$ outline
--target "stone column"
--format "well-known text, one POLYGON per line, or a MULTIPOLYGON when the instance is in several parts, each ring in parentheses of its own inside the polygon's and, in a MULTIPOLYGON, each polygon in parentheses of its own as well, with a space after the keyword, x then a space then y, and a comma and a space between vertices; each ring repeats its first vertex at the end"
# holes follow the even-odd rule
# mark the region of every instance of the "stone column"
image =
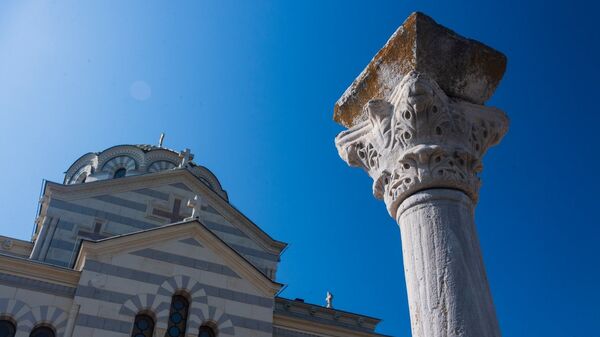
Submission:
POLYGON ((414 13, 401 26, 336 103, 334 119, 349 129, 336 136, 336 143, 340 156, 351 166, 363 168, 373 179, 373 195, 385 201, 389 214, 399 222, 413 336, 424 337, 484 337, 501 336, 486 276, 474 222, 474 207, 477 201, 480 184, 481 161, 488 148, 498 143, 507 131, 508 119, 501 110, 483 105, 493 92, 503 76, 506 64, 504 55, 478 42, 464 38, 438 24, 424 14, 414 13))

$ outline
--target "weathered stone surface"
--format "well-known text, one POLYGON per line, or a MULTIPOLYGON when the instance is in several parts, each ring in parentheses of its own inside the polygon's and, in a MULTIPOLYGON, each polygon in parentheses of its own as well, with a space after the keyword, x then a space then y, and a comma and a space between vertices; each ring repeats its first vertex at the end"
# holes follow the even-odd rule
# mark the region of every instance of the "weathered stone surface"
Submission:
POLYGON ((412 337, 500 337, 501 335, 487 279, 473 217, 474 202, 459 191, 446 189, 431 189, 414 194, 404 201, 398 211, 397 220, 401 230, 404 266, 411 319, 412 337))
POLYGON ((506 66, 506 57, 501 53, 479 42, 465 38, 442 26, 426 15, 416 12, 411 15, 393 35, 336 103, 334 110, 334 120, 347 127, 353 126, 367 118, 364 108, 367 102, 372 99, 388 99, 394 89, 406 74, 412 71, 426 74, 435 81, 448 96, 481 105, 490 98, 503 76, 506 66))
POLYGON ((509 120, 502 110, 482 105, 493 93, 504 72, 506 61, 503 55, 480 43, 463 38, 440 26, 423 14, 415 13, 398 30, 337 103, 334 119, 349 128, 336 137, 336 146, 342 159, 352 166, 364 169, 373 178, 373 195, 384 201, 390 214, 400 227, 413 337, 501 337, 482 259, 473 217, 479 191, 483 157, 489 148, 499 143, 508 128, 509 120))
POLYGON ((411 70, 395 88, 388 100, 370 100, 364 110, 368 119, 340 133, 336 138, 336 146, 341 157, 351 166, 363 168, 373 178, 373 193, 376 198, 384 200, 391 216, 395 218, 397 209, 404 199, 417 192, 429 188, 450 188, 460 190, 477 202, 480 183, 479 174, 482 169, 482 158, 488 148, 498 143, 508 129, 508 118, 500 109, 450 99, 432 78, 411 70))

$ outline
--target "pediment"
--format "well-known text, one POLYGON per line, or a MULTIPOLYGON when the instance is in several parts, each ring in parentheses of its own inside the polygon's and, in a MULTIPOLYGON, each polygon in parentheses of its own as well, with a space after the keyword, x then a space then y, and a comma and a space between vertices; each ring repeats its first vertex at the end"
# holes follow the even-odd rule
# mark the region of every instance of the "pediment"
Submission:
POLYGON ((131 254, 136 256, 157 259, 162 263, 173 263, 173 255, 178 259, 177 263, 185 266, 196 267, 200 264, 206 270, 211 270, 231 277, 245 279, 257 288, 263 295, 274 296, 280 289, 282 285, 271 280, 241 255, 234 250, 196 219, 160 227, 95 241, 87 240, 83 241, 75 264, 74 269, 80 271, 85 268, 86 260, 101 260, 105 257, 112 257, 124 254, 131 254), (170 245, 178 245, 182 247, 181 243, 185 243, 186 249, 184 253, 171 253, 170 245), (208 262, 200 259, 208 255, 219 260, 219 264, 208 262))

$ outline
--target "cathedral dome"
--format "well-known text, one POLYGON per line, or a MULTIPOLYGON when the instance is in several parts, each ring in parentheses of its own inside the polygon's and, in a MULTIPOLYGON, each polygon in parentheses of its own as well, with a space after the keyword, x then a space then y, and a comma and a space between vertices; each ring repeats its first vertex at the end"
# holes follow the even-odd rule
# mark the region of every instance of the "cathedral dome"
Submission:
POLYGON ((82 156, 73 163, 65 173, 63 184, 67 185, 87 183, 95 181, 114 179, 173 170, 184 169, 188 170, 212 189, 226 199, 226 194, 215 175, 206 168, 193 162, 194 155, 187 148, 183 151, 177 151, 160 146, 144 144, 136 145, 119 145, 111 147, 100 152, 88 153, 82 156))

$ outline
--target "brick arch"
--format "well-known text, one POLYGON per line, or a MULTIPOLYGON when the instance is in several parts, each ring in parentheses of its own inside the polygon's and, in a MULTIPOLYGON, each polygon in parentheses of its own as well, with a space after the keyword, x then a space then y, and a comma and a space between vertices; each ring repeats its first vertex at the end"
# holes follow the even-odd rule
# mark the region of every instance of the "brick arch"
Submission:
POLYGON ((137 147, 132 145, 120 145, 109 148, 103 151, 98 155, 98 159, 97 168, 103 171, 106 163, 110 161, 116 157, 126 156, 131 158, 135 161, 137 165, 137 169, 146 165, 145 159, 145 155, 143 151, 137 147))
POLYGON ((97 154, 93 153, 87 153, 78 159, 69 167, 65 173, 65 177, 63 182, 64 184, 71 183, 75 180, 75 176, 81 173, 85 169, 88 170, 90 174, 93 173, 95 167, 97 166, 98 158, 97 154), (89 167, 88 169, 85 167, 89 167))
POLYGON ((147 170, 145 170, 149 173, 153 173, 162 171, 172 169, 177 167, 177 164, 169 160, 156 160, 147 166, 147 170))
POLYGON ((62 336, 64 333, 68 319, 67 313, 61 309, 53 306, 42 305, 40 306, 32 307, 28 315, 22 319, 23 323, 19 324, 18 331, 28 333, 35 327, 43 324, 51 326, 55 331, 57 336, 62 336))
POLYGON ((159 288, 157 294, 164 296, 168 296, 169 298, 175 294, 175 293, 183 291, 187 293, 191 302, 207 303, 207 297, 206 293, 201 284, 197 281, 185 275, 176 275, 164 281, 159 288))
POLYGON ((93 169, 92 165, 88 163, 88 164, 82 166, 75 172, 70 176, 68 178, 68 182, 66 179, 65 183, 72 184, 81 183, 83 179, 81 179, 85 176, 86 177, 92 174, 93 169))
POLYGON ((2 298, 0 300, 0 316, 8 317, 16 323, 16 327, 18 332, 23 331, 28 333, 31 329, 32 319, 31 308, 25 303, 19 300, 2 298))
POLYGON ((235 335, 235 328, 233 322, 227 314, 220 309, 209 305, 202 305, 192 309, 189 316, 187 332, 189 334, 196 334, 201 325, 207 324, 210 326, 215 326, 220 337, 229 337, 235 335))
POLYGON ((197 281, 185 275, 176 275, 164 281, 159 288, 157 294, 161 296, 169 298, 169 303, 165 311, 161 311, 159 316, 157 312, 157 327, 166 329, 168 323, 168 319, 170 306, 170 300, 172 296, 179 292, 185 292, 189 297, 190 305, 188 317, 188 328, 186 329, 189 334, 190 328, 190 321, 199 319, 193 316, 193 314, 200 307, 207 305, 207 295, 202 285, 197 281))
POLYGON ((125 168, 129 172, 135 170, 139 168, 139 163, 132 157, 128 155, 121 155, 113 157, 109 160, 102 166, 101 170, 108 173, 109 175, 113 175, 117 170, 121 168, 125 168))
POLYGON ((207 323, 216 327, 220 337, 233 337, 235 334, 235 328, 233 323, 229 316, 220 309, 213 306, 208 305, 208 297, 202 284, 186 275, 176 275, 164 281, 157 291, 157 295, 165 299, 165 303, 160 305, 163 310, 156 311, 157 319, 156 327, 164 329, 168 328, 167 327, 170 304, 170 300, 173 295, 179 292, 184 292, 189 296, 190 306, 187 323, 186 335, 196 335, 200 326, 207 323))
POLYGON ((169 304, 170 299, 160 295, 144 293, 146 294, 140 294, 133 296, 126 301, 121 307, 119 314, 131 319, 132 325, 134 317, 141 312, 150 312, 156 320, 158 325, 158 317, 162 312, 166 311, 168 316, 169 304))

